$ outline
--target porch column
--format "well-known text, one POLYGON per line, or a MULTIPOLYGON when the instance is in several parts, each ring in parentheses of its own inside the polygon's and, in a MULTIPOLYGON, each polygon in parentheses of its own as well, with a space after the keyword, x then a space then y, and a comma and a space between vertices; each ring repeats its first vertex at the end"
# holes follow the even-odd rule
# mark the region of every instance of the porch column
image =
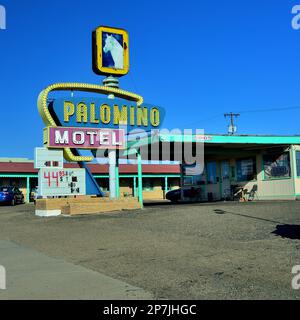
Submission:
POLYGON ((26 203, 29 203, 30 201, 30 177, 27 176, 26 179, 26 203))
POLYGON ((169 192, 168 191, 168 176, 165 176, 165 193, 169 192))
POLYGON ((108 151, 109 163, 109 192, 111 200, 116 198, 116 158, 116 150, 110 150, 108 151))
POLYGON ((223 185, 222 168, 222 162, 219 161, 216 163, 217 167, 217 177, 219 177, 219 188, 220 200, 222 199, 224 195, 223 192, 223 187, 222 183, 223 185))
POLYGON ((120 198, 120 192, 119 177, 119 163, 118 158, 119 158, 117 154, 116 165, 115 170, 116 186, 116 198, 120 198))
POLYGON ((292 171, 291 174, 293 182, 293 186, 295 199, 297 198, 297 172, 296 155, 296 150, 294 145, 292 145, 290 149, 290 153, 291 171, 292 171))
POLYGON ((142 161, 141 157, 140 148, 137 152, 137 157, 138 175, 138 196, 141 207, 142 209, 143 207, 143 196, 142 179, 142 161))
POLYGON ((136 178, 134 175, 133 180, 133 196, 136 197, 136 178))

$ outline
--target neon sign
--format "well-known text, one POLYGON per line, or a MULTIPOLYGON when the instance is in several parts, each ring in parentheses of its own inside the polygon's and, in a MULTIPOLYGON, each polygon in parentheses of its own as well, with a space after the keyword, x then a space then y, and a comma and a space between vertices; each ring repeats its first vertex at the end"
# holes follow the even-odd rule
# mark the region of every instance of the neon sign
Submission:
POLYGON ((49 127, 45 129, 46 131, 44 143, 46 144, 48 148, 56 148, 54 149, 62 148, 93 149, 125 149, 125 131, 122 129, 106 129, 84 128, 72 127, 74 128, 66 127, 49 127))

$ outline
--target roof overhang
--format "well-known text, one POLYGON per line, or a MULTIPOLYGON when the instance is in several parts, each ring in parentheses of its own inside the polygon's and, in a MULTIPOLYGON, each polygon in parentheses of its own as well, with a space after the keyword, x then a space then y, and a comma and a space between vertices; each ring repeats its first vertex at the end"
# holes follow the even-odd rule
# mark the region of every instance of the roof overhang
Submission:
POLYGON ((172 135, 160 134, 159 138, 161 142, 182 142, 189 143, 187 142, 210 144, 238 144, 242 145, 249 144, 260 144, 264 145, 268 144, 271 145, 285 145, 300 144, 300 136, 289 136, 253 135, 211 135, 207 134, 203 135, 178 135, 176 134, 172 135))

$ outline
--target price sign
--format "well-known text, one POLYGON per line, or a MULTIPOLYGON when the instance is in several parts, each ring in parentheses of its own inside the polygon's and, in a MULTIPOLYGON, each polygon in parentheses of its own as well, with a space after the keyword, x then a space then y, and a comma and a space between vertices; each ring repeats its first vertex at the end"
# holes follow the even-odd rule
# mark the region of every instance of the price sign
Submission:
POLYGON ((48 169, 44 168, 39 170, 39 195, 44 196, 60 196, 81 195, 86 195, 85 173, 85 169, 58 169, 50 168, 48 169))

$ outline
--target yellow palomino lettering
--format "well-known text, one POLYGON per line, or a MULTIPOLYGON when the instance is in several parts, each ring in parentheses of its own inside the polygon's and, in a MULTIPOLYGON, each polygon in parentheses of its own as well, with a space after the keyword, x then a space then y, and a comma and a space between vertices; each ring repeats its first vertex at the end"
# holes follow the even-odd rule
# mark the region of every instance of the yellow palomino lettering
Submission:
POLYGON ((90 122, 94 124, 99 124, 100 121, 99 120, 96 116, 95 109, 95 103, 91 103, 90 106, 90 122))
POLYGON ((114 105, 114 123, 115 125, 122 124, 127 124, 127 106, 125 105, 122 106, 121 113, 118 105, 114 105))
POLYGON ((148 126, 148 110, 145 106, 144 108, 138 107, 137 110, 137 124, 138 126, 145 125, 143 126, 148 126))
POLYGON ((73 103, 69 101, 65 101, 64 104, 64 120, 65 122, 69 122, 70 116, 73 115, 74 115, 75 111, 75 107, 73 103))
POLYGON ((81 102, 77 105, 76 120, 77 124, 78 123, 82 122, 87 123, 88 117, 87 109, 87 105, 85 103, 81 102))
POLYGON ((135 108, 136 107, 132 106, 130 108, 130 125, 132 125, 132 127, 135 123, 135 108))
POLYGON ((100 108, 100 116, 101 122, 105 124, 109 124, 111 120, 111 117, 110 106, 106 104, 102 104, 100 108))
POLYGON ((124 105, 120 106, 116 104, 112 106, 105 103, 99 106, 94 102, 87 104, 83 102, 80 102, 76 105, 69 101, 64 101, 64 120, 67 124, 72 117, 75 118, 77 123, 105 124, 121 125, 142 126, 146 127, 150 125, 157 128, 160 124, 160 112, 157 107, 149 108, 145 106, 140 107, 124 105))
POLYGON ((156 108, 152 108, 150 112, 150 121, 151 125, 155 127, 159 126, 160 122, 160 114, 158 109, 156 108))

